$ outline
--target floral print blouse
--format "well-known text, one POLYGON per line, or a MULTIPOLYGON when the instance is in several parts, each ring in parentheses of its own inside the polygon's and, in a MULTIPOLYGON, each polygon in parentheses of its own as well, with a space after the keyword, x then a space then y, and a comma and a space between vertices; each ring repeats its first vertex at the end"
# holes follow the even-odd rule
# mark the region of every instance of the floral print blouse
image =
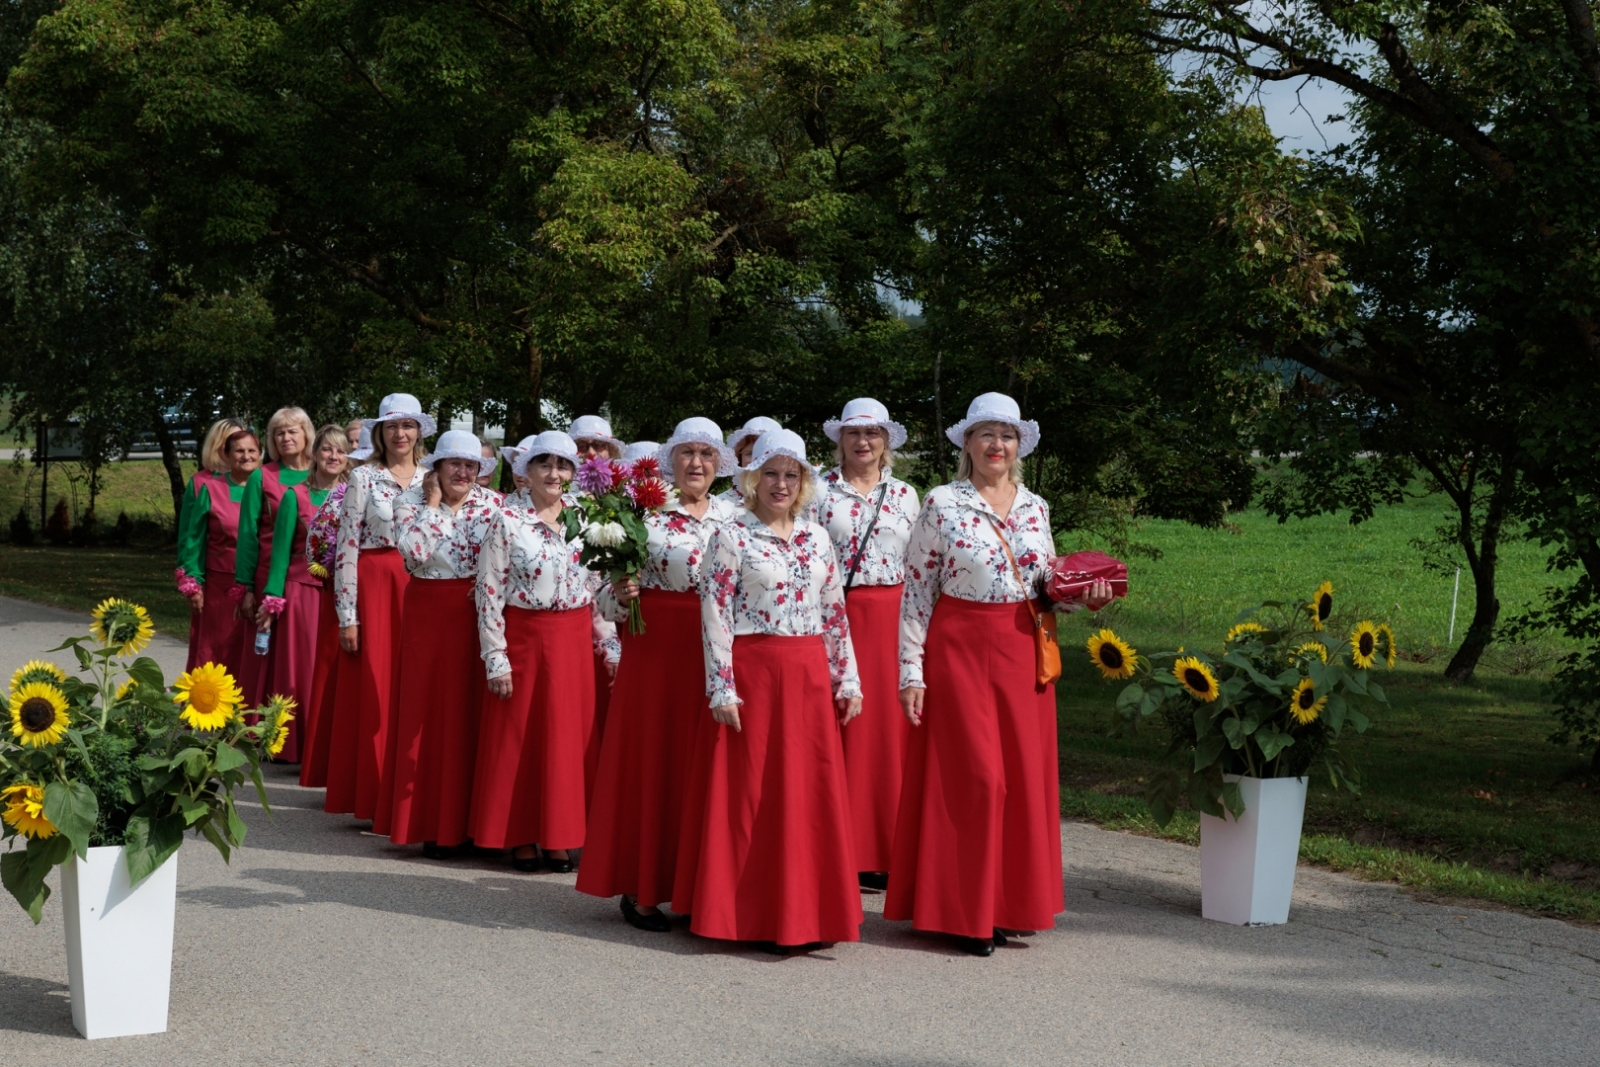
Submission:
MULTIPOLYGON (((708 541, 715 530, 733 519, 739 508, 717 497, 709 499, 705 515, 698 520, 675 501, 645 517, 649 540, 649 558, 636 578, 641 588, 674 592, 700 592, 703 584, 702 566, 708 541)), ((620 622, 627 616, 626 608, 619 603, 610 585, 606 583, 597 594, 597 603, 603 616, 615 622, 620 622)))
POLYGON ((343 500, 348 488, 348 481, 341 480, 330 489, 326 498, 307 523, 307 540, 305 554, 314 574, 319 567, 322 572, 319 577, 328 578, 334 573, 343 500))
POLYGON ((810 518, 826 529, 833 544, 842 582, 847 578, 873 516, 880 492, 885 493, 852 586, 891 586, 903 583, 905 554, 910 535, 918 515, 919 502, 914 488, 884 472, 879 486, 864 495, 845 478, 840 467, 826 472, 819 482, 817 498, 811 506, 810 518))
POLYGON ((428 507, 421 486, 402 494, 394 503, 394 535, 408 571, 414 579, 454 579, 475 577, 481 547, 496 513, 502 509, 500 493, 473 484, 458 510, 453 511, 442 503, 436 507, 428 507))
POLYGON ((899 652, 901 688, 923 686, 923 660, 927 628, 940 594, 982 603, 1015 603, 1038 596, 1054 551, 1048 505, 1043 499, 1021 486, 1004 524, 1007 541, 1027 584, 1020 585, 993 523, 1001 520, 969 480, 932 489, 912 531, 906 557, 906 579, 901 614, 899 652))
POLYGON ((836 698, 862 695, 846 616, 842 580, 826 530, 805 518, 796 519, 789 540, 782 539, 752 513, 740 508, 732 519, 712 532, 702 569, 702 632, 707 674, 707 690, 712 707, 739 703, 733 671, 733 640, 738 635, 823 636, 833 691, 836 698))
POLYGON ((364 463, 349 474, 340 518, 338 547, 334 570, 335 609, 340 627, 359 625, 357 610, 357 581, 359 552, 365 550, 396 547, 393 529, 393 504, 403 493, 419 486, 426 473, 420 466, 415 469, 408 485, 402 487, 388 469, 364 463))
POLYGON ((614 626, 592 610, 594 589, 605 579, 583 567, 578 560, 580 545, 566 542, 562 531, 544 522, 531 512, 500 508, 493 515, 479 553, 475 588, 481 651, 489 679, 500 677, 512 671, 506 652, 504 613, 508 608, 554 611, 591 607, 594 652, 614 665, 621 652, 614 626))

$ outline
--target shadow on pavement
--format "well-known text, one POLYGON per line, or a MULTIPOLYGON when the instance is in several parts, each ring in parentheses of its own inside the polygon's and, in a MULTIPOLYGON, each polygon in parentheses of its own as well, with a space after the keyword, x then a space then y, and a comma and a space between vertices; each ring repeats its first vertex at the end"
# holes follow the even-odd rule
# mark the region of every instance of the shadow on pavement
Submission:
POLYGON ((0 972, 0 1029, 40 1034, 48 1036, 74 1038, 78 1036, 71 1020, 69 988, 65 983, 0 972))

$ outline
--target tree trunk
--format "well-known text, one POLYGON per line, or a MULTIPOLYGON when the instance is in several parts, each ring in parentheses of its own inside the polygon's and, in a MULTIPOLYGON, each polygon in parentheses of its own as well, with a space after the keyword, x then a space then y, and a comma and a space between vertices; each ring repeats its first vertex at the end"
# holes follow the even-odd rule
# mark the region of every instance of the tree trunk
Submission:
POLYGON ((1517 472, 1512 465, 1502 461, 1497 472, 1498 477, 1484 514, 1482 527, 1474 539, 1472 519, 1473 495, 1470 482, 1465 494, 1457 501, 1461 511, 1460 538, 1474 582, 1475 604, 1473 617, 1461 645, 1446 667, 1445 677, 1458 682, 1470 681, 1481 657, 1493 638, 1500 608, 1496 592, 1496 576, 1498 560, 1498 543, 1516 484, 1517 472))
POLYGON ((1475 592, 1475 607, 1473 617, 1461 643, 1445 670, 1445 677, 1462 683, 1471 680, 1480 659, 1492 640, 1500 608, 1500 604, 1495 594, 1495 561, 1491 558, 1471 569, 1475 592))
POLYGON ((508 428, 508 442, 512 443, 525 437, 538 433, 543 428, 541 407, 542 393, 542 349, 530 340, 525 347, 528 372, 527 392, 521 401, 510 407, 513 425, 508 428))
POLYGON ((175 526, 180 516, 185 485, 181 466, 176 447, 166 426, 162 412, 158 410, 154 417, 155 433, 161 452, 163 465, 168 476, 170 490, 173 502, 175 526))

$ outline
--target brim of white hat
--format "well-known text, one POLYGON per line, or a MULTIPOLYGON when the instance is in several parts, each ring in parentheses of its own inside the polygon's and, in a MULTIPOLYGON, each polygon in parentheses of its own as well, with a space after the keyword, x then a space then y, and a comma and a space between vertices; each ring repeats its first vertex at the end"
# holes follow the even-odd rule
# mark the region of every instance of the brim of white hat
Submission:
POLYGON ((1017 429, 1021 438, 1018 451, 1018 458, 1027 457, 1036 447, 1040 438, 1040 429, 1036 421, 1019 419, 1002 413, 980 413, 969 416, 946 430, 947 438, 959 448, 964 447, 967 431, 973 426, 988 422, 996 422, 1011 425, 1017 429))
POLYGON ((580 465, 580 461, 575 453, 554 449, 529 449, 524 452, 520 452, 511 462, 511 466, 514 476, 527 477, 527 466, 537 455, 554 455, 564 459, 571 463, 575 470, 580 465))
POLYGON ((763 431, 751 430, 741 428, 731 432, 726 436, 725 443, 730 449, 737 450, 739 446, 747 440, 752 440, 759 437, 763 431))
POLYGON ((890 449, 897 449, 904 445, 908 437, 906 429, 900 424, 892 420, 863 419, 858 417, 847 421, 834 419, 826 420, 823 425, 824 434, 831 440, 838 442, 845 425, 860 426, 878 426, 884 429, 888 435, 890 449))
POLYGON ((411 413, 395 412, 386 416, 370 419, 362 419, 363 423, 369 432, 375 432, 378 425, 386 421, 402 421, 409 420, 417 422, 421 429, 421 437, 431 437, 437 432, 437 423, 433 418, 425 413, 411 413))
POLYGON ((746 472, 757 471, 774 457, 784 456, 795 460, 805 467, 810 468, 815 472, 815 468, 811 468, 809 460, 803 455, 788 447, 779 447, 768 451, 758 456, 753 455, 750 464, 738 469, 746 472))
POLYGON ((513 464, 519 453, 519 449, 514 446, 503 446, 498 449, 499 456, 509 465, 513 464))
POLYGON ((664 480, 673 485, 672 462, 671 453, 678 445, 694 442, 709 444, 717 449, 719 456, 717 476, 724 477, 732 475, 740 469, 733 448, 709 434, 689 433, 680 436, 675 434, 659 447, 656 456, 664 480))
POLYGON ((372 457, 374 449, 369 448, 358 448, 347 453, 348 458, 357 462, 364 462, 372 457))
POLYGON ((492 473, 498 465, 498 460, 493 457, 485 457, 480 454, 453 452, 432 452, 421 461, 422 468, 430 471, 434 470, 436 463, 442 460, 451 459, 478 460, 480 467, 479 478, 492 473))
POLYGON ((602 434, 590 434, 572 435, 575 441, 582 440, 599 441, 607 443, 614 446, 618 449, 619 455, 626 447, 626 442, 614 437, 602 434))

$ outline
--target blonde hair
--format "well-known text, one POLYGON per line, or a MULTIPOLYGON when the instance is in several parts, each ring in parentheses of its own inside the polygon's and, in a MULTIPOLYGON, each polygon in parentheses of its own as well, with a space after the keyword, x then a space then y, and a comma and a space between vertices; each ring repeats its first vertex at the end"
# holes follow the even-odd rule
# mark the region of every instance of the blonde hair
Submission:
POLYGON ((232 418, 223 418, 214 422, 205 434, 199 450, 199 460, 202 468, 217 474, 225 473, 231 468, 222 455, 227 438, 237 431, 246 428, 242 421, 232 418))
MULTIPOLYGON (((383 431, 384 423, 380 422, 372 426, 371 438, 372 454, 368 462, 387 469, 391 461, 387 454, 387 446, 383 431)), ((428 453, 422 437, 420 420, 408 416, 401 419, 385 420, 389 421, 414 421, 418 427, 418 436, 412 450, 411 460, 419 465, 428 453)))
POLYGON ((1017 432, 1019 447, 1019 456, 1012 462, 1009 474, 1010 481, 1017 486, 1023 486, 1024 467, 1020 454, 1021 431, 1010 423, 993 420, 974 424, 965 431, 955 481, 970 480, 974 469, 971 455, 967 447, 972 435, 981 428, 993 426, 1002 426, 1017 432))
POLYGON ((348 453, 352 450, 345 426, 329 423, 318 430, 313 439, 310 451, 313 457, 313 464, 315 464, 315 456, 323 444, 331 441, 340 447, 347 455, 345 467, 335 479, 335 483, 346 480, 352 465, 348 459, 348 453))
MULTIPOLYGON (((793 457, 780 455, 769 458, 768 463, 775 459, 786 459, 796 464, 800 470, 800 487, 794 502, 790 505, 789 514, 791 518, 798 516, 811 502, 815 493, 815 473, 809 463, 793 459, 793 457)), ((754 513, 754 505, 757 495, 757 487, 760 481, 761 467, 754 470, 741 470, 735 474, 734 480, 742 495, 744 508, 754 513)))
POLYGON ((286 423, 294 423, 300 426, 306 439, 308 449, 312 449, 316 433, 314 424, 307 413, 299 406, 279 408, 267 422, 264 445, 269 461, 280 462, 273 439, 277 428, 286 423))

